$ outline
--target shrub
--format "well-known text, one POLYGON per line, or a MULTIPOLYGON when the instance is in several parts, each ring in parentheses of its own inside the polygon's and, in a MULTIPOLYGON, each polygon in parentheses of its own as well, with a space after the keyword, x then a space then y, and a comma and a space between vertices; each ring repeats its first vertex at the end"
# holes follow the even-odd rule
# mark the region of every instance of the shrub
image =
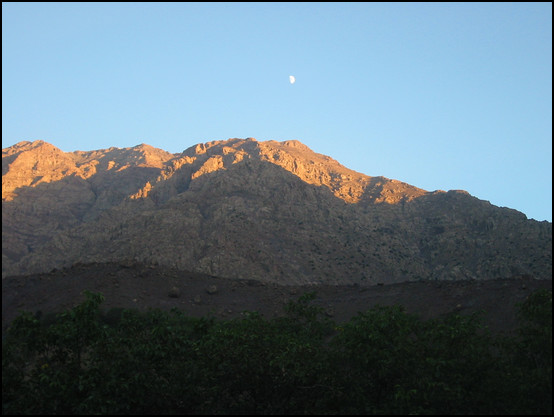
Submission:
POLYGON ((101 314, 99 308, 103 298, 100 294, 86 293, 86 300, 79 306, 58 315, 52 323, 46 324, 30 313, 23 313, 12 323, 2 347, 3 414, 402 414, 552 414, 552 292, 536 292, 519 306, 521 325, 519 333, 510 339, 493 336, 482 325, 479 315, 465 316, 454 314, 437 319, 424 321, 397 306, 372 308, 339 325, 325 316, 322 308, 313 304, 315 293, 307 293, 286 307, 286 316, 269 320, 255 312, 245 312, 242 318, 220 321, 212 317, 192 318, 175 309, 168 312, 125 310, 101 314))

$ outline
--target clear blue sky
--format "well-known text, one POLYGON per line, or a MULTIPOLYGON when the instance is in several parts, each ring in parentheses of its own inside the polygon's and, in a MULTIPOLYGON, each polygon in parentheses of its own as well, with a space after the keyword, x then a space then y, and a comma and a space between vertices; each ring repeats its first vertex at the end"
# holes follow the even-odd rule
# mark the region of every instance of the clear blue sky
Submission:
POLYGON ((429 190, 463 189, 496 205, 514 208, 535 219, 552 221, 552 3, 63 3, 2 3, 2 148, 24 140, 44 140, 66 151, 127 147, 145 143, 175 153, 197 143, 236 137, 263 140, 300 140, 315 151, 333 157, 347 167, 372 176, 384 175, 429 190), (296 83, 289 84, 289 74, 296 77, 296 83))

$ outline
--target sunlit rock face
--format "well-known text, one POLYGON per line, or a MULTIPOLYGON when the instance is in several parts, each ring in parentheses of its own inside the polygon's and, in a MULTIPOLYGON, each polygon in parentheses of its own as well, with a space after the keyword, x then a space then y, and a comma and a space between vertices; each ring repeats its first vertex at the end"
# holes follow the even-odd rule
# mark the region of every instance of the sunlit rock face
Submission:
POLYGON ((552 269, 552 223, 531 221, 515 210, 496 207, 463 191, 429 192, 396 180, 368 176, 348 169, 330 157, 316 153, 298 141, 258 141, 248 138, 202 143, 175 154, 143 144, 131 148, 65 152, 44 141, 22 142, 3 150, 2 169, 2 264, 3 276, 46 271, 80 262, 135 261, 160 264, 226 277, 255 279, 286 284, 311 283, 347 283, 368 284, 430 279, 448 280, 469 279, 490 279, 523 275, 550 280, 552 269))

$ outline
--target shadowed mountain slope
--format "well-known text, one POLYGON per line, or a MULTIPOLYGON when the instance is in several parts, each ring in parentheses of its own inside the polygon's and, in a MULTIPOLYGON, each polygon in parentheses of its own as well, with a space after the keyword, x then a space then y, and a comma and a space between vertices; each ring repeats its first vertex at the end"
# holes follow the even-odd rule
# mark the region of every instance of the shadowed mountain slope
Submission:
POLYGON ((129 260, 162 265, 229 278, 247 278, 287 285, 313 283, 333 284, 395 282, 422 280, 492 279, 526 275, 541 279, 552 278, 552 223, 530 220, 515 210, 496 207, 463 191, 429 192, 396 180, 369 176, 350 170, 328 156, 315 153, 298 141, 261 142, 248 138, 198 144, 176 155, 143 144, 132 148, 65 153, 44 141, 23 142, 3 150, 2 179, 3 199, 2 210, 3 276, 43 272, 81 262, 117 262, 129 260))

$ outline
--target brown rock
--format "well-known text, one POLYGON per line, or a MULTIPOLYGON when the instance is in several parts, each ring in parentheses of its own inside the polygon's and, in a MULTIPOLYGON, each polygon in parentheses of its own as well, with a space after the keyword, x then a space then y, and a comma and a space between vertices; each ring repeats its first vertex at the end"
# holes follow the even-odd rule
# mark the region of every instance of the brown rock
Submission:
POLYGON ((45 142, 23 142, 3 150, 3 276, 45 271, 70 266, 77 262, 122 262, 128 268, 137 263, 154 264, 231 278, 244 278, 256 283, 271 282, 286 284, 386 284, 411 280, 456 280, 505 278, 517 275, 528 275, 547 280, 552 274, 552 223, 531 221, 515 210, 496 207, 463 191, 426 191, 402 182, 382 177, 372 177, 350 170, 331 158, 314 152, 298 141, 262 142, 250 138, 211 142, 194 146, 179 154, 171 154, 144 144, 129 148, 66 153, 45 142))
POLYGON ((215 285, 210 285, 206 290, 207 293, 211 295, 218 293, 218 287, 215 285))
POLYGON ((174 298, 179 298, 181 294, 181 292, 179 288, 174 286, 174 287, 171 288, 168 294, 169 297, 174 298))

